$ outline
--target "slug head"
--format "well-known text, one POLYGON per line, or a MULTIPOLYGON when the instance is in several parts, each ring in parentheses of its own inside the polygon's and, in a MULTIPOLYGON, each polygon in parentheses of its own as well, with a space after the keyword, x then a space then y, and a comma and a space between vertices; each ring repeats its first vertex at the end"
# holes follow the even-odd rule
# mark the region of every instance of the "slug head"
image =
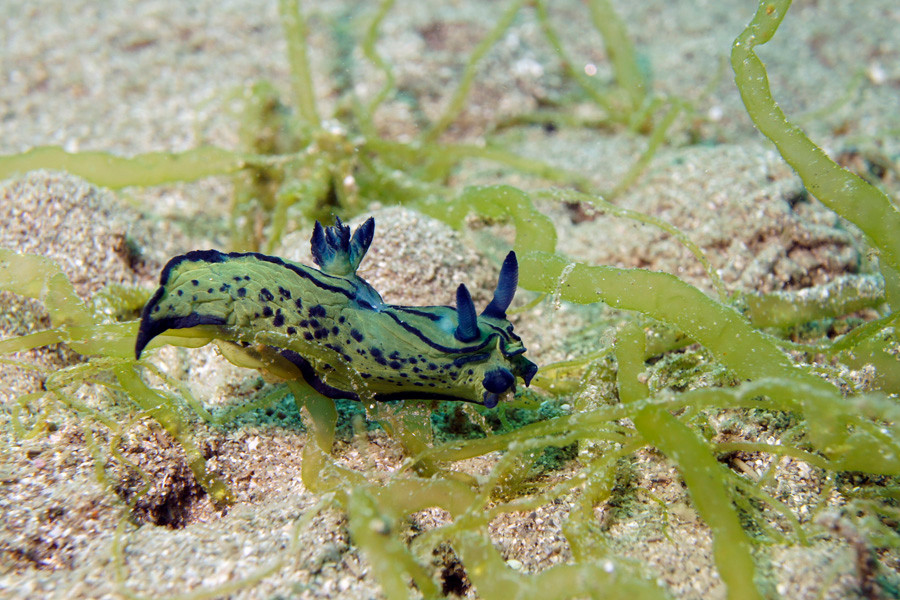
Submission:
POLYGON ((483 359, 476 362, 476 371, 481 374, 482 394, 482 403, 489 408, 496 406, 501 396, 515 392, 517 378, 522 378, 527 387, 539 368, 523 356, 525 348, 520 338, 515 334, 506 314, 514 296, 518 280, 518 267, 515 252, 509 252, 504 261, 492 300, 480 315, 476 315, 474 304, 468 291, 464 285, 460 285, 457 291, 456 326, 454 332, 456 340, 468 344, 476 344, 472 354, 483 359))

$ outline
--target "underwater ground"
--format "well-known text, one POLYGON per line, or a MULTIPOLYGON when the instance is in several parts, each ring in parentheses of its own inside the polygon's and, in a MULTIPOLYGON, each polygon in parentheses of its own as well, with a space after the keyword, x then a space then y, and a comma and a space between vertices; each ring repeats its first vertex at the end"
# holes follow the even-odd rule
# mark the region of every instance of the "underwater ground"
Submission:
MULTIPOLYGON (((779 106, 828 156, 814 155, 792 134, 777 148, 755 126, 735 83, 733 43, 758 10, 752 0, 614 2, 592 1, 302 2, 199 1, 0 3, 0 482, 0 596, 14 598, 684 598, 900 598, 900 351, 895 313, 900 299, 897 200, 900 189, 900 8, 890 0, 794 2, 771 41, 757 48, 779 106), (374 215, 377 233, 360 272, 392 304, 452 305, 457 284, 465 282, 479 308, 490 300, 504 253, 515 247, 523 270, 511 320, 540 371, 531 388, 496 409, 450 402, 336 403, 337 413, 264 371, 233 365, 206 333, 168 340, 134 361, 136 321, 168 258, 194 249, 253 250, 308 264, 312 222, 335 214, 355 225, 374 215)), ((788 1, 761 4, 781 17, 788 1)), ((742 84, 747 94, 761 81, 750 73, 742 84)))

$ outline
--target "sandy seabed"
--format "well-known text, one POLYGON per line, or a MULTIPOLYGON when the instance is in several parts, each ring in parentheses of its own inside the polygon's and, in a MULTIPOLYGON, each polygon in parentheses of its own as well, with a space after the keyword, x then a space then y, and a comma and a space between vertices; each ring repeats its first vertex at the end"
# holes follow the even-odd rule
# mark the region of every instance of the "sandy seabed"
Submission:
MULTIPOLYGON (((238 143, 234 95, 252 82, 267 80, 289 98, 288 66, 276 2, 241 1, 46 2, 0 3, 0 154, 16 153, 40 145, 128 154, 238 143)), ((654 215, 680 228, 705 251, 730 292, 811 289, 857 273, 864 246, 855 230, 805 194, 801 182, 750 124, 725 63, 732 41, 755 10, 754 2, 724 1, 616 3, 651 77, 654 92, 694 102, 693 120, 683 119, 637 183, 616 200, 618 205, 654 215)), ((141 526, 126 525, 124 585, 143 597, 159 597, 239 581, 287 552, 295 520, 318 501, 301 483, 301 452, 308 435, 281 405, 269 414, 222 430, 199 426, 196 435, 214 469, 232 486, 237 502, 226 511, 217 510, 190 475, 181 448, 157 428, 141 420, 129 429, 122 450, 152 476, 151 488, 135 511, 141 526)), ((111 551, 123 504, 97 482, 92 458, 73 415, 59 413, 50 434, 27 440, 12 433, 11 414, 19 395, 40 389, 40 378, 25 370, 3 365, 0 395, 0 596, 21 598, 110 598, 120 596, 111 551)), ((231 183, 225 179, 111 192, 64 173, 37 172, 0 183, 0 247, 43 254, 56 260, 86 300, 107 283, 152 287, 167 258, 194 248, 227 247, 231 183)), ((796 2, 773 42, 761 49, 777 99, 831 155, 857 165, 867 157, 899 156, 900 10, 891 0, 847 1, 796 2)), ((383 24, 378 49, 393 64, 397 88, 419 100, 414 108, 399 95, 380 108, 375 123, 384 136, 408 140, 447 103, 469 52, 503 11, 505 3, 461 2, 398 2, 383 24)), ((474 235, 462 235, 410 209, 379 208, 376 240, 364 266, 366 277, 391 303, 451 304, 456 284, 465 280, 480 306, 489 298, 497 270, 474 235)), ((677 598, 725 598, 725 591, 712 560, 710 530, 696 516, 674 469, 655 453, 643 451, 634 457, 635 482, 669 505, 665 534, 653 502, 647 498, 608 529, 619 557, 638 561, 677 598)), ((566 98, 573 89, 527 8, 481 65, 466 108, 447 139, 476 144, 498 123, 566 98)), ((367 561, 350 539, 343 514, 326 510, 305 527, 297 550, 270 576, 229 598, 382 597, 367 561)), ((677 241, 655 229, 605 215, 587 220, 558 204, 539 205, 560 231, 559 251, 589 263, 668 271, 711 293, 702 266, 677 241)), ((587 175, 600 190, 613 187, 643 148, 645 138, 617 130, 522 127, 497 134, 508 149, 587 175)), ((785 598, 844 598, 860 596, 853 536, 836 534, 804 547, 770 548, 764 577, 785 598)), ((376 93, 382 81, 356 48, 337 66, 336 22, 359 36, 372 13, 353 2, 305 2, 315 89, 323 115, 333 113, 340 97, 335 72, 348 75, 363 98, 376 93)), ((562 527, 571 506, 561 502, 494 520, 491 539, 514 569, 535 572, 572 559, 562 527)), ((209 347, 196 350, 162 348, 153 360, 179 377, 209 407, 251 397, 263 384, 254 373, 232 366, 209 347)), ((591 310, 545 304, 515 322, 533 360, 542 365, 578 354, 568 341, 591 324, 591 310)), ((552 23, 564 33, 568 51, 601 81, 612 77, 607 57, 580 1, 553 2, 552 23)), ((823 490, 822 476, 804 462, 781 459, 779 490, 800 519, 823 490)), ((349 466, 390 471, 404 458, 396 443, 376 429, 364 450, 344 439, 334 451, 349 466)), ((30 333, 48 326, 42 306, 2 293, 0 299, 0 337, 30 333)), ((468 163, 452 177, 458 186, 505 181, 529 190, 547 186, 489 165, 468 163)), ((455 563, 439 565, 451 592, 478 598, 455 563)), ((305 261, 308 231, 287 235, 278 254, 305 261)), ((26 357, 49 370, 78 359, 64 348, 26 357)), ((416 514, 409 527, 418 531, 442 524, 450 517, 434 509, 416 514)), ((472 474, 487 473, 497 456, 486 456, 463 465, 472 474)), ((880 556, 882 568, 897 575, 898 553, 890 549, 880 556)), ((897 197, 896 157, 881 184, 897 197)), ((123 480, 117 496, 127 500, 140 485, 123 480)), ((608 519, 609 507, 597 506, 598 523, 608 519)), ((491 234, 503 239, 509 232, 498 226, 491 234)))

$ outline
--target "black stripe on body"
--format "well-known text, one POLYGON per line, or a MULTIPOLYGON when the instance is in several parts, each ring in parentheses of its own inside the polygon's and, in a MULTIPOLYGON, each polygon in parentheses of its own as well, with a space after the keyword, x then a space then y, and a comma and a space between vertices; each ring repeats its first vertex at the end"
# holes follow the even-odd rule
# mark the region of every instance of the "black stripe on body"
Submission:
MULTIPOLYGON (((342 390, 328 384, 320 378, 314 367, 303 357, 295 351, 284 349, 277 349, 282 355, 299 369, 305 381, 319 393, 331 399, 346 399, 360 402, 360 396, 355 392, 347 390, 342 390)), ((377 401, 390 401, 420 399, 477 402, 470 399, 443 393, 408 390, 403 391, 374 393, 373 398, 377 401)))
POLYGON ((185 262, 225 263, 228 259, 247 258, 252 258, 268 263, 283 267, 303 278, 308 280, 321 289, 341 294, 352 300, 357 296, 355 290, 348 290, 340 286, 327 283, 321 279, 329 279, 337 282, 348 283, 346 279, 329 275, 320 271, 311 268, 289 263, 280 258, 254 252, 241 253, 239 252, 225 253, 215 250, 196 250, 173 258, 165 266, 161 274, 160 281, 161 286, 167 285, 172 271, 185 262))
POLYGON ((404 322, 394 314, 395 306, 391 306, 387 309, 378 314, 384 314, 388 316, 404 329, 416 336, 425 343, 431 347, 439 351, 450 354, 476 353, 489 345, 499 335, 495 334, 489 335, 484 341, 479 344, 471 346, 466 346, 459 348, 453 348, 439 344, 431 339, 420 330, 414 326, 404 322))
POLYGON ((154 300, 158 301, 158 297, 154 296, 144 309, 138 332, 135 349, 135 356, 138 360, 144 348, 153 338, 170 329, 179 329, 188 328, 200 325, 226 325, 226 321, 221 318, 209 315, 202 315, 195 313, 180 317, 167 317, 156 320, 149 318, 149 314, 155 305, 154 300))
MULTIPOLYGON (((357 297, 357 288, 354 283, 343 278, 335 277, 307 267, 288 263, 279 258, 253 252, 245 253, 224 253, 217 250, 195 250, 173 258, 164 267, 160 276, 160 286, 150 299, 142 312, 135 348, 135 355, 139 358, 143 350, 152 339, 168 329, 180 329, 202 324, 225 325, 221 318, 209 316, 205 318, 193 313, 185 317, 174 317, 154 319, 151 312, 159 310, 160 303, 167 292, 174 272, 184 263, 195 263, 200 267, 226 263, 230 259, 249 258, 282 267, 322 290, 340 295, 352 303, 357 297), (326 279, 333 281, 334 286, 326 279)), ((259 293, 259 299, 263 304, 274 299, 273 295, 264 287, 259 293)), ((240 287, 232 297, 233 300, 246 297, 247 291, 245 287, 240 287)), ((246 274, 233 276, 235 283, 249 281, 250 277, 246 274)), ((220 289, 223 293, 230 293, 231 284, 223 283, 220 289)), ((295 302, 299 310, 302 305, 299 297, 295 302)), ((196 286, 198 280, 191 280, 196 286)), ((178 290, 178 295, 182 296, 182 291, 178 290)), ((282 299, 287 295, 280 293, 282 299)))
POLYGON ((396 305, 391 305, 387 308, 400 312, 402 312, 418 316, 434 321, 439 321, 442 317, 442 316, 428 310, 431 308, 446 308, 455 313, 454 307, 411 307, 396 305))

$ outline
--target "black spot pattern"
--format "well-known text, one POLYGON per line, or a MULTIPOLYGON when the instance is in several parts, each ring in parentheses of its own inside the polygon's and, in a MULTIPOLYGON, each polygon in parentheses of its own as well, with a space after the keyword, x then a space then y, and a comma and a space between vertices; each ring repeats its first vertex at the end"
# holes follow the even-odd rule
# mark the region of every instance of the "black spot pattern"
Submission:
MULTIPOLYGON (((441 398, 474 401, 481 401, 481 372, 486 366, 475 364, 495 357, 498 340, 505 358, 513 357, 506 344, 518 354, 525 351, 513 345, 512 326, 507 323, 506 330, 490 322, 478 343, 464 345, 446 333, 447 307, 402 307, 383 304, 375 291, 369 292, 338 277, 261 255, 199 251, 180 259, 184 261, 215 263, 250 257, 266 263, 278 265, 294 273, 258 272, 256 263, 244 263, 247 275, 232 275, 243 268, 238 260, 230 265, 231 273, 196 271, 189 274, 196 276, 184 289, 168 289, 169 298, 183 315, 186 301, 175 301, 176 296, 193 296, 192 318, 220 318, 224 311, 230 327, 252 327, 255 332, 275 329, 318 343, 339 355, 342 361, 353 363, 360 376, 369 381, 377 400, 392 400, 406 398, 441 398), (378 314, 360 310, 368 306, 378 314), (292 276, 302 277, 302 284, 292 276), (417 344, 419 352, 411 351, 417 344), (216 290, 225 296, 215 296, 216 290)), ((326 389, 328 397, 348 397, 356 395, 337 364, 329 365, 307 360, 298 353, 293 359, 278 347, 272 347, 301 367, 302 376, 315 387, 326 389), (325 377, 331 371, 336 377, 325 377)), ((165 311, 163 290, 167 285, 165 272, 156 298, 149 309, 156 313, 165 311)), ((149 340, 164 320, 155 316, 151 324, 142 324, 142 340, 149 340)), ((177 321, 177 327, 188 326, 189 320, 177 321)), ((168 269, 174 276, 177 263, 168 269)))

